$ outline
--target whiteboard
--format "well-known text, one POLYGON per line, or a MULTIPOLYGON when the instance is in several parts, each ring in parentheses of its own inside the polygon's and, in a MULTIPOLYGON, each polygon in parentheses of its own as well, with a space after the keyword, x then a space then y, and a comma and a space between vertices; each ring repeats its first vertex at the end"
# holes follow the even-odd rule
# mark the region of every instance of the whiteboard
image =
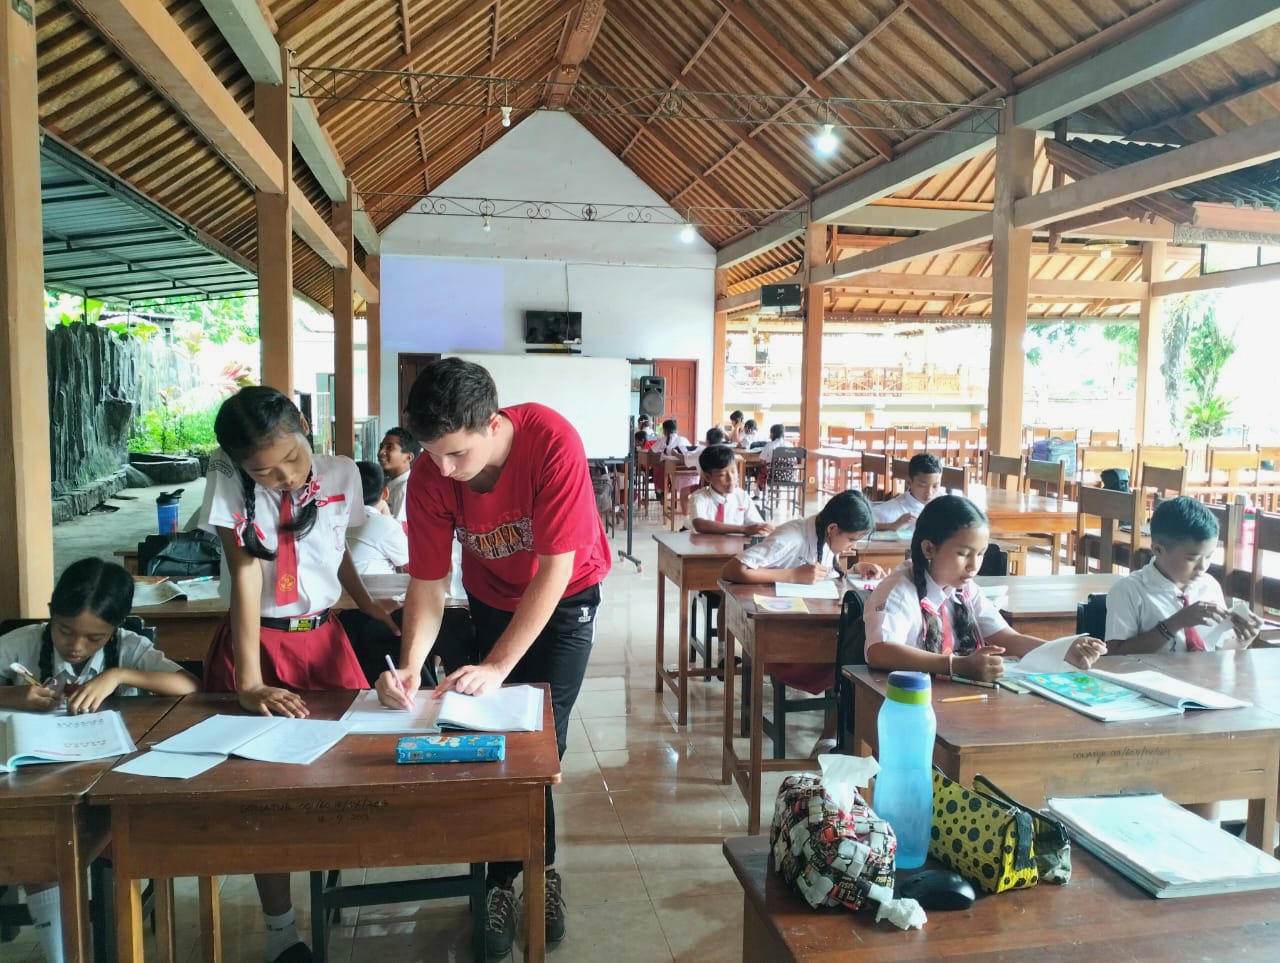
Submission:
POLYGON ((580 434, 589 459, 627 458, 632 440, 629 420, 631 415, 630 362, 625 359, 595 358, 566 355, 522 354, 448 353, 448 357, 458 357, 482 366, 490 372, 497 386, 499 404, 504 407, 527 402, 537 402, 552 408, 567 418, 580 434))

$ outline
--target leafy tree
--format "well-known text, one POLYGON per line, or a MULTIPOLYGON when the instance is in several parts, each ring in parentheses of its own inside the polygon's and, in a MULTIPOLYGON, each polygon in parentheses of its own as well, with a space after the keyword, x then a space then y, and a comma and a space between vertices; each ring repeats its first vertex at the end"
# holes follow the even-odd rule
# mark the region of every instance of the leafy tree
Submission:
POLYGON ((1138 324, 1133 322, 1123 322, 1107 324, 1103 327, 1103 338, 1117 346, 1117 360, 1121 366, 1136 367, 1138 360, 1138 324))
POLYGON ((1220 434, 1231 412, 1229 403, 1217 392, 1222 369, 1237 349, 1232 338, 1223 333, 1217 324, 1214 312, 1210 308, 1190 334, 1187 347, 1189 365, 1187 378, 1191 393, 1191 400, 1185 411, 1188 433, 1192 439, 1213 438, 1220 434))

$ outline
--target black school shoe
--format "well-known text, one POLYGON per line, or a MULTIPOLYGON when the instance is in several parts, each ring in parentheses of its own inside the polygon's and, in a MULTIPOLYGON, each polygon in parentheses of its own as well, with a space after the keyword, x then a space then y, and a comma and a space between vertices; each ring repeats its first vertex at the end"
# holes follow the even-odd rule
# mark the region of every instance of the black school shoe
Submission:
POLYGON ((555 869, 546 871, 545 894, 545 936, 547 944, 554 944, 563 940, 566 933, 565 903, 562 894, 561 877, 555 869))
POLYGON ((491 957, 503 957, 510 953, 514 939, 519 909, 514 889, 510 886, 495 885, 489 888, 486 895, 486 925, 485 934, 486 954, 491 957))
POLYGON ((275 958, 272 963, 312 963, 313 955, 308 945, 300 941, 293 944, 275 958))

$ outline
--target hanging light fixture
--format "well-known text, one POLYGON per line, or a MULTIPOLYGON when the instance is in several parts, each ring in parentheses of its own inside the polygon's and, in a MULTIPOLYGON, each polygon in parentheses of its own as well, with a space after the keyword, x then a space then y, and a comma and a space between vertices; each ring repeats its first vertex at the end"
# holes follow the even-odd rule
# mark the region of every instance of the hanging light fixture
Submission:
POLYGON ((828 157, 834 154, 839 146, 839 140, 834 132, 834 124, 825 122, 820 132, 814 139, 814 149, 820 156, 828 157))
POLYGON ((511 120, 512 106, 503 104, 500 108, 501 116, 501 125, 504 127, 511 127, 511 120))
POLYGON ((685 223, 681 229, 679 236, 680 240, 685 244, 689 244, 693 243, 697 236, 694 226, 690 223, 685 223))

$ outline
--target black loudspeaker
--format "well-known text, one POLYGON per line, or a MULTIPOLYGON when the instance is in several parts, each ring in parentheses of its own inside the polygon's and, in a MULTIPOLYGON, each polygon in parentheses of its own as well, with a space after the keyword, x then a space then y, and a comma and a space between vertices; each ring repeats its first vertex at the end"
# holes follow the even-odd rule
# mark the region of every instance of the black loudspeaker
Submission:
POLYGON ((792 308, 798 308, 802 306, 801 289, 800 284, 774 284, 770 285, 763 285, 760 290, 761 294, 761 307, 776 307, 781 309, 792 308))
POLYGON ((663 415, 665 408, 665 378, 660 376, 641 376, 639 384, 639 414, 650 416, 655 421, 663 415))

